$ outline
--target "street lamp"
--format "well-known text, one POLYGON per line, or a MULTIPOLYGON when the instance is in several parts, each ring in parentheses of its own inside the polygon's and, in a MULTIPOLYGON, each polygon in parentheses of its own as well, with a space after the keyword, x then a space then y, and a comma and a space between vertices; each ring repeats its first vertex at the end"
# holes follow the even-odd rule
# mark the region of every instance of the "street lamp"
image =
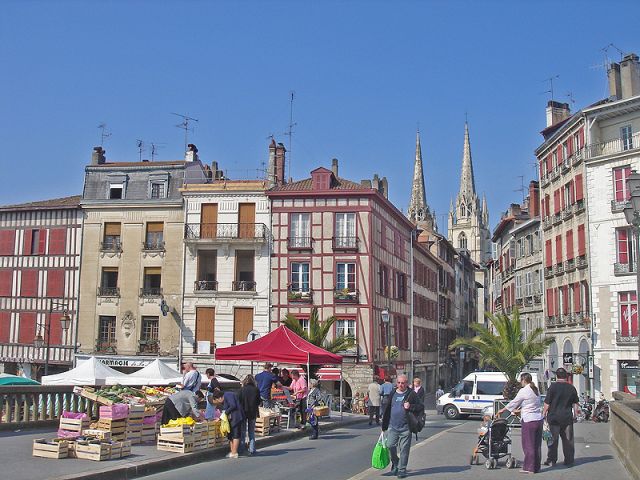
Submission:
POLYGON ((384 325, 385 323, 386 339, 387 363, 387 374, 390 378, 391 374, 391 356, 390 333, 390 316, 389 312, 387 308, 384 308, 381 313, 381 318, 384 325))
MULTIPOLYGON (((638 295, 640 295, 640 174, 633 170, 627 180, 627 191, 631 192, 629 201, 627 205, 624 209, 624 214, 627 221, 632 227, 635 236, 636 244, 636 302, 638 302, 638 295)), ((639 336, 638 347, 638 370, 635 377, 636 397, 640 398, 640 338, 639 336)), ((638 303, 636 303, 636 321, 638 321, 638 303)))
POLYGON ((49 358, 50 348, 51 322, 51 316, 54 311, 62 311, 63 313, 60 319, 60 323, 66 339, 66 333, 71 324, 71 318, 67 312, 67 304, 61 302, 51 301, 47 318, 44 325, 38 325, 38 329, 44 327, 45 333, 45 338, 39 332, 34 339, 34 346, 39 349, 46 345, 44 376, 48 375, 49 358))

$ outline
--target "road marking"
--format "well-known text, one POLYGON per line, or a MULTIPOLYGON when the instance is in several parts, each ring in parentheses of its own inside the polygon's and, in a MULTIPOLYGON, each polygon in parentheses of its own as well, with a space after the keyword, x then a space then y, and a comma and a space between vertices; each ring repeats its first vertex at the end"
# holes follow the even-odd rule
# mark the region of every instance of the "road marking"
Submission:
MULTIPOLYGON (((431 442, 436 440, 453 429, 459 426, 459 424, 448 428, 414 445, 411 449, 416 449, 421 447, 431 442)), ((360 480, 371 477, 370 476, 383 471, 384 470, 375 469, 372 467, 351 477, 345 480, 360 480)))

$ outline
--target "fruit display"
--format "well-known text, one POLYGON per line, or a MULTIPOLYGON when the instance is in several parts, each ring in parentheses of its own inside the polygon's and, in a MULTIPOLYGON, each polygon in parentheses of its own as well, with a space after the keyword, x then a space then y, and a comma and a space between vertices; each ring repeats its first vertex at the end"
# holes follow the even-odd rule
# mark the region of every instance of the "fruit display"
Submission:
POLYGON ((158 405, 163 404, 166 398, 178 390, 170 387, 147 387, 140 389, 119 385, 114 385, 97 390, 91 387, 75 387, 74 392, 79 395, 94 401, 100 404, 110 405, 116 403, 123 403, 131 405, 158 405))
POLYGON ((164 427, 176 427, 185 425, 192 426, 196 423, 193 418, 189 417, 182 417, 177 419, 171 420, 166 424, 161 426, 164 427))

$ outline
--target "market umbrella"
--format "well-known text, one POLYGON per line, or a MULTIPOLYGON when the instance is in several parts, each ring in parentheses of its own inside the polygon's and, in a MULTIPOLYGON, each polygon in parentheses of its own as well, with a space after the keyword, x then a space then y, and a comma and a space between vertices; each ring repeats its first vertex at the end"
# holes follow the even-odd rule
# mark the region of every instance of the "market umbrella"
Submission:
POLYGON ((40 385, 40 383, 34 380, 27 378, 9 374, 0 374, 0 386, 26 385, 40 385))

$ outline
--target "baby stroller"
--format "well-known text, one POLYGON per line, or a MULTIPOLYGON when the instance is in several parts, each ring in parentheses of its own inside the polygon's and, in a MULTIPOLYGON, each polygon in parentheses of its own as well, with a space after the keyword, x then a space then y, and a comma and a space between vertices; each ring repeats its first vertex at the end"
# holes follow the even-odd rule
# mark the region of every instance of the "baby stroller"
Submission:
POLYGON ((509 425, 505 419, 490 420, 486 425, 486 433, 480 433, 477 445, 474 450, 470 460, 470 464, 474 465, 480 464, 479 454, 482 454, 486 459, 485 465, 487 469, 495 469, 498 465, 498 460, 504 457, 508 457, 505 464, 506 468, 517 468, 517 460, 511 456, 511 440, 509 436, 509 425))

